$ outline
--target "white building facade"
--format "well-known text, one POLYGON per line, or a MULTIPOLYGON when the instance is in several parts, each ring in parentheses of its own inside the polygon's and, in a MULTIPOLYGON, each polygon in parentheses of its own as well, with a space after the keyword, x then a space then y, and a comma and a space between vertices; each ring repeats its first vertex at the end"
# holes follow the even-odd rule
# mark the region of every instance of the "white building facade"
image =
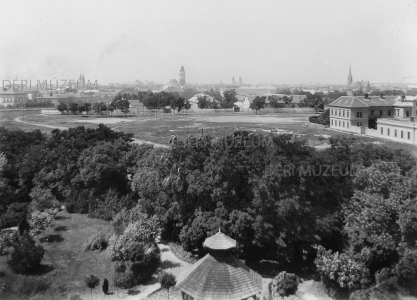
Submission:
POLYGON ((343 96, 337 99, 330 104, 330 128, 348 132, 361 134, 417 145, 417 96, 369 96, 366 93, 365 96, 343 96), (378 115, 377 124, 377 129, 368 128, 369 119, 373 115, 378 115))

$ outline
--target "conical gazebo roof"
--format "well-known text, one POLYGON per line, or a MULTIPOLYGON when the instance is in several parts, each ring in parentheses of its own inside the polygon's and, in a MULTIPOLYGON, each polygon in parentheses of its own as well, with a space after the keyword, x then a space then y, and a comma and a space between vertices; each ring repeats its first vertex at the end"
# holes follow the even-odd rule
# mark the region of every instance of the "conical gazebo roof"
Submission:
POLYGON ((236 241, 219 231, 213 236, 205 240, 204 245, 212 251, 180 274, 177 283, 177 287, 183 294, 183 299, 189 299, 210 300, 231 300, 254 299, 258 299, 262 292, 262 278, 259 274, 252 270, 240 260, 231 255, 228 250, 236 246, 236 241))
POLYGON ((219 232, 212 236, 206 239, 204 243, 203 244, 204 246, 210 249, 217 250, 225 250, 230 249, 236 247, 236 241, 223 233, 222 233, 219 228, 219 232))

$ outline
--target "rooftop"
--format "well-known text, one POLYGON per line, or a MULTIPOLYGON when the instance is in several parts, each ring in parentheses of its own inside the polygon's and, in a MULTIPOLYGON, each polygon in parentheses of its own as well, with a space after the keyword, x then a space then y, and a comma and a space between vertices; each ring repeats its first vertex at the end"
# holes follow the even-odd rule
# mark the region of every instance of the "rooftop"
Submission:
POLYGON ((370 96, 366 100, 364 96, 342 96, 330 103, 330 106, 347 107, 371 107, 378 106, 376 107, 385 106, 393 106, 396 101, 397 96, 385 96, 381 99, 380 96, 370 96))
POLYGON ((220 300, 224 299, 231 300, 241 300, 258 294, 262 292, 262 277, 257 273, 251 269, 238 259, 232 256, 222 257, 214 257, 209 254, 206 255, 188 269, 181 273, 178 279, 177 288, 188 295, 196 299, 213 300, 220 300))
POLYGON ((222 233, 219 228, 219 232, 218 232, 214 235, 206 239, 203 245, 208 248, 210 249, 217 250, 223 250, 230 249, 236 247, 236 241, 223 233, 222 233))

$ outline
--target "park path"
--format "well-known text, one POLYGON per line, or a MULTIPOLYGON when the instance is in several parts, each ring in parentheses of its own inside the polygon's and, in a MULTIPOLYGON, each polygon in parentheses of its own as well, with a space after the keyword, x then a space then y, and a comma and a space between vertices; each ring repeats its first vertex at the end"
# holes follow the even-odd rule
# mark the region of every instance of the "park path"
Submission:
MULTIPOLYGON (((69 128, 70 127, 66 127, 54 125, 50 125, 34 123, 28 122, 21 120, 21 117, 18 117, 13 120, 16 122, 34 126, 38 126, 46 128, 64 130, 68 130, 69 128)), ((144 140, 133 138, 131 139, 133 139, 132 143, 140 145, 141 144, 149 144, 159 148, 169 148, 169 146, 168 145, 160 144, 144 140)), ((112 128, 112 130, 114 130, 120 127, 127 125, 128 124, 126 124, 112 128)))
POLYGON ((28 122, 21 120, 21 117, 18 117, 13 120, 16 122, 23 123, 28 125, 37 126, 53 129, 57 129, 64 130, 70 129, 67 127, 52 125, 40 124, 28 122))
MULTIPOLYGON (((87 300, 91 299, 95 300, 137 300, 146 299, 151 294, 160 289, 161 287, 158 281, 157 274, 154 274, 148 281, 131 289, 127 289, 119 290, 117 294, 111 287, 110 294, 106 295, 101 291, 101 286, 98 287, 93 293, 91 298, 90 292, 82 293, 84 294, 76 293, 69 294, 67 298, 69 300, 87 300)), ((157 240, 157 244, 161 251, 161 262, 160 266, 163 271, 172 273, 177 279, 181 272, 188 268, 191 264, 183 261, 176 256, 171 250, 169 246, 157 240)))

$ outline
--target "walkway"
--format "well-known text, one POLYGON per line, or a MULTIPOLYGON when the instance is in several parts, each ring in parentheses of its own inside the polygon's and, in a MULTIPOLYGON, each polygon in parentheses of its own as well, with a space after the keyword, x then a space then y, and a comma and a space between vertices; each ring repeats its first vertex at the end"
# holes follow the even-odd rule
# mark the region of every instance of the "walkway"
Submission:
MULTIPOLYGON (((160 289, 161 287, 158 281, 157 274, 154 274, 151 279, 146 282, 131 289, 126 289, 120 290, 117 292, 111 288, 109 295, 104 295, 101 289, 101 285, 93 291, 92 300, 137 300, 144 299, 154 292, 160 289)), ((171 250, 168 246, 157 241, 157 244, 161 251, 161 264, 160 266, 163 271, 170 272, 178 278, 179 274, 189 266, 190 264, 181 260, 173 254, 171 250)), ((67 299, 72 300, 87 300, 91 299, 90 292, 83 293, 85 294, 75 293, 70 294, 67 299)))
MULTIPOLYGON (((52 125, 40 124, 28 122, 21 120, 21 117, 18 117, 13 120, 20 123, 28 124, 26 125, 38 126, 52 129, 67 130, 70 128, 68 127, 67 127, 52 125)), ((149 144, 155 146, 153 147, 165 148, 169 148, 169 146, 167 145, 155 143, 149 141, 137 139, 133 138, 133 139, 132 143, 137 144, 149 144)), ((112 128, 112 130, 114 130, 120 127, 127 125, 128 124, 126 124, 112 128)))
POLYGON ((48 128, 53 129, 66 130, 70 129, 67 127, 65 127, 53 125, 40 124, 32 123, 24 121, 21 120, 21 117, 18 117, 13 120, 20 123, 24 123, 24 124, 36 126, 48 128))

